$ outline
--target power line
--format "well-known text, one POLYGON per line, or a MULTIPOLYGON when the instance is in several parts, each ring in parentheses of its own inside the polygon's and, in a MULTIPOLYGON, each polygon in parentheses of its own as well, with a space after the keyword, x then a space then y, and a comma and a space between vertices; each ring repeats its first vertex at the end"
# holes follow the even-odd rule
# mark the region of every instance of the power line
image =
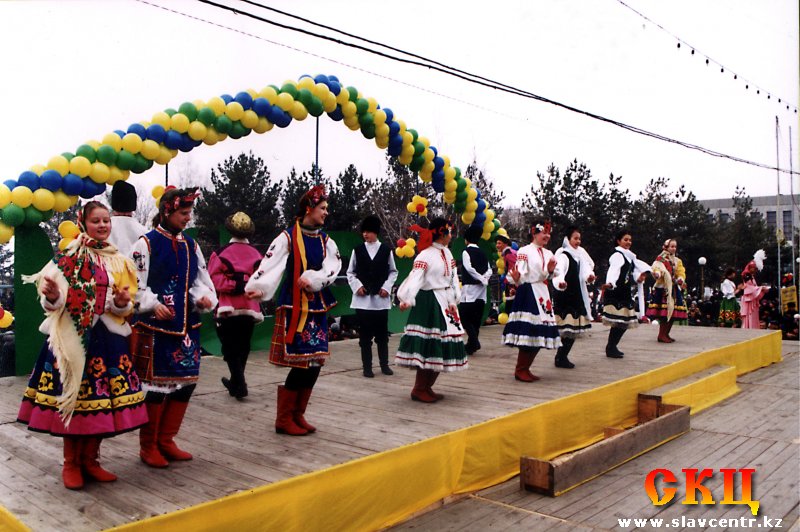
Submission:
MULTIPOLYGON (((622 128, 635 133, 678 145, 710 155, 753 166, 785 173, 800 173, 730 155, 652 132, 639 127, 624 123, 550 99, 522 89, 450 67, 442 63, 355 36, 351 37, 417 58, 421 60, 399 57, 364 46, 282 23, 236 8, 209 0, 196 0, 201 3, 240 15, 277 27, 366 52, 380 57, 437 71, 471 83, 550 104, 575 113, 622 128)), ((136 0, 157 7, 220 27, 227 28, 216 22, 207 21, 198 17, 167 8, 142 0, 136 0)), ((311 22, 316 25, 341 34, 346 32, 311 22)), ((269 9, 274 9, 247 0, 246 3, 269 9)), ((294 15, 287 15, 300 20, 306 20, 294 15)), ((237 29, 231 30, 240 33, 245 33, 237 29)))
MULTIPOLYGON (((691 51, 692 56, 696 52, 700 52, 698 48, 690 44, 634 8, 625 3, 623 0, 615 0, 620 4, 651 24, 655 26, 673 38, 678 42, 677 47, 681 49, 681 45, 687 46, 691 51)), ((767 93, 767 99, 771 99, 774 92, 763 89, 751 81, 747 80, 704 53, 699 53, 706 58, 705 60, 707 65, 712 63, 720 68, 720 73, 725 73, 727 71, 733 75, 733 79, 737 80, 741 77, 742 81, 745 82, 745 88, 749 89, 751 84, 755 88, 757 95, 763 90, 767 93)), ((794 108, 794 113, 797 114, 797 104, 789 104, 788 101, 785 105, 786 109, 794 108)), ((784 103, 782 97, 777 97, 778 103, 784 103)))

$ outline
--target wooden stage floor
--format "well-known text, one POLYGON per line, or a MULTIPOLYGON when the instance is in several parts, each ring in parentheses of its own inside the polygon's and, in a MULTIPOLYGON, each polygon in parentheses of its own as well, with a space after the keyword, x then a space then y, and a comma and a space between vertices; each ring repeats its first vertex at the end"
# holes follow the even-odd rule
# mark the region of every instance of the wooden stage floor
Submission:
MULTIPOLYGON (((594 332, 576 342, 570 357, 578 367, 570 371, 553 367, 553 351, 542 351, 532 368, 543 380, 530 384, 513 380, 514 350, 500 346, 501 325, 481 328, 482 350, 470 359, 470 370, 441 376, 435 388, 447 398, 433 406, 412 401, 409 396, 415 373, 396 367, 394 376, 362 377, 357 339, 332 343, 332 360, 322 371, 306 416, 319 429, 315 435, 290 437, 274 433, 276 384, 283 382, 287 370, 269 365, 263 352, 252 353, 247 372, 250 396, 241 402, 229 397, 219 380, 228 371, 221 358, 204 358, 201 378, 177 441, 195 456, 194 461, 173 463, 163 471, 147 467, 138 459, 138 433, 125 434, 103 442, 101 463, 120 477, 117 482, 106 484, 89 483, 81 492, 64 489, 61 480, 62 440, 32 432, 14 421, 27 378, 9 377, 0 379, 0 504, 34 530, 86 531, 99 530, 176 510, 418 441, 651 370, 703 351, 743 341, 768 332, 694 327, 675 327, 676 344, 657 344, 655 326, 642 326, 626 334, 619 347, 627 354, 621 361, 603 356, 607 329, 595 323, 594 332)), ((397 346, 399 335, 391 336, 390 353, 397 346)))

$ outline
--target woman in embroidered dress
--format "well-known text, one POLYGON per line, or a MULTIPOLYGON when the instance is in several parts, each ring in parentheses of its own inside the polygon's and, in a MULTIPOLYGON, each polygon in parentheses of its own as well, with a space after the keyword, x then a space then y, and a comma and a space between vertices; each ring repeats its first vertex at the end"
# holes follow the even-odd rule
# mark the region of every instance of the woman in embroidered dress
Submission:
POLYGON ((606 351, 607 358, 621 358, 625 355, 617 347, 626 330, 638 326, 638 320, 644 317, 644 294, 642 284, 651 270, 650 266, 638 259, 634 253, 629 250, 632 244, 632 237, 629 230, 623 229, 618 232, 615 238, 617 246, 609 259, 609 266, 606 277, 606 283, 601 287, 603 291, 603 301, 602 320, 605 325, 610 327, 606 351), (634 285, 637 289, 637 297, 635 301, 632 292, 634 285))
POLYGON ((455 261, 448 247, 452 237, 452 225, 444 218, 435 218, 426 229, 416 225, 409 228, 419 233, 419 253, 414 262, 413 269, 397 291, 401 311, 411 309, 395 358, 396 365, 417 369, 415 383, 411 393, 412 400, 430 404, 445 397, 433 391, 432 387, 441 372, 451 372, 469 369, 462 336, 464 332, 460 322, 457 305, 460 299, 460 291, 455 261))
POLYGON ((562 345, 547 282, 553 275, 557 262, 553 254, 545 246, 549 243, 551 235, 551 224, 544 220, 536 220, 532 228, 532 243, 519 249, 515 266, 507 275, 517 287, 515 296, 509 317, 504 329, 502 339, 504 345, 515 347, 519 350, 514 374, 517 381, 533 382, 541 378, 531 373, 530 368, 536 356, 541 348, 556 349, 562 345))
POLYGON ((118 477, 99 466, 98 457, 101 440, 134 429, 147 422, 140 382, 133 367, 127 337, 131 330, 125 319, 133 310, 131 299, 138 289, 133 264, 106 241, 111 230, 110 213, 104 205, 93 201, 86 204, 79 215, 80 235, 38 273, 24 278, 25 282, 36 282, 46 317, 39 330, 48 336, 33 370, 19 410, 18 421, 27 424, 30 430, 49 433, 64 438, 64 462, 62 474, 64 485, 70 489, 81 489, 85 477, 102 482, 114 481, 118 477))
POLYGON ((729 267, 724 274, 724 279, 720 286, 722 297, 720 304, 720 308, 718 322, 718 326, 730 328, 738 326, 741 322, 740 307, 736 297, 743 290, 744 284, 737 287, 734 281, 736 274, 735 268, 729 267))
POLYGON ((594 263, 584 248, 581 247, 581 233, 577 227, 572 226, 567 229, 562 246, 554 253, 557 263, 553 279, 555 312, 562 344, 555 355, 555 367, 570 369, 576 367, 567 357, 577 336, 589 330, 592 320, 591 303, 586 285, 595 282, 594 263))
POLYGON ((647 313, 647 317, 651 320, 659 320, 658 342, 665 343, 671 343, 675 341, 669 334, 675 320, 687 320, 687 308, 684 300, 683 289, 685 282, 685 269, 681 259, 676 256, 677 244, 676 239, 668 239, 663 244, 662 251, 656 258, 651 267, 653 275, 656 279, 647 313))
POLYGON ((147 410, 149 421, 140 431, 140 459, 151 467, 168 467, 169 461, 192 460, 192 455, 176 446, 174 438, 179 431, 192 394, 199 376, 201 350, 199 338, 200 312, 210 312, 218 303, 214 287, 207 270, 205 260, 197 243, 182 232, 191 219, 193 204, 198 195, 195 189, 178 189, 170 186, 160 199, 159 210, 153 221, 153 229, 134 243, 132 253, 140 289, 136 296, 137 312, 135 328, 153 334, 152 363, 152 375, 140 375, 145 384, 147 410))
POLYGON ((742 328, 751 329, 760 329, 759 309, 761 300, 766 294, 769 289, 769 286, 759 286, 756 280, 755 276, 757 272, 763 269, 763 262, 766 258, 765 250, 758 250, 754 255, 754 259, 746 265, 742 273, 742 277, 744 285, 741 300, 741 306, 742 328))
POLYGON ((283 385, 278 386, 278 399, 275 429, 277 433, 299 436, 315 432, 316 428, 305 420, 304 415, 314 386, 322 368, 329 356, 327 311, 335 305, 336 301, 328 287, 334 282, 341 269, 341 259, 336 243, 321 230, 328 213, 327 197, 323 186, 315 186, 301 197, 294 224, 274 239, 255 273, 246 284, 245 291, 248 298, 266 301, 273 298, 279 286, 281 290, 276 299, 277 309, 269 359, 272 364, 291 368, 283 385))

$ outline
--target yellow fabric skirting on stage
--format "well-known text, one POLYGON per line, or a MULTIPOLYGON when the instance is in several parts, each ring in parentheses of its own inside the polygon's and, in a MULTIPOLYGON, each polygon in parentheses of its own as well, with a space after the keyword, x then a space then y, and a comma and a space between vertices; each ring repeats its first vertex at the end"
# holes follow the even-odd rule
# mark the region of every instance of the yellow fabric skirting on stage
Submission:
MULTIPOLYGON (((124 525, 114 530, 207 530, 246 529, 269 530, 375 530, 398 523, 417 512, 454 495, 471 492, 500 483, 518 474, 521 455, 532 456, 547 460, 602 440, 604 427, 633 425, 637 420, 637 393, 655 388, 716 365, 735 366, 736 374, 740 375, 782 360, 780 332, 708 351, 646 373, 422 441, 198 505, 187 509, 124 525)), ((717 390, 713 384, 716 379, 709 379, 711 385, 670 399, 687 402, 695 411, 710 406, 736 392, 721 379, 717 390)))

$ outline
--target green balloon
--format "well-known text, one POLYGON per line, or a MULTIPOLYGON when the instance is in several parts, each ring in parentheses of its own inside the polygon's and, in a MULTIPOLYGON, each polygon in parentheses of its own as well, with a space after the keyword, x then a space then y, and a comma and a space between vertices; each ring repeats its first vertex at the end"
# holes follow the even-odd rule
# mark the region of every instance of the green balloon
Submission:
POLYGON ((466 206, 466 202, 464 201, 459 201, 457 200, 453 205, 456 212, 460 212, 459 213, 464 211, 466 206))
POLYGON ((468 194, 466 190, 460 190, 462 191, 457 191, 456 196, 456 202, 466 203, 467 198, 468 194))
POLYGON ((24 211, 24 220, 21 224, 27 227, 34 227, 39 225, 43 221, 43 217, 41 212, 32 205, 25 208, 24 211))
POLYGON ((122 149, 117 156, 116 166, 121 170, 130 170, 134 167, 136 159, 134 155, 126 150, 122 149))
POLYGON ((172 108, 168 108, 163 111, 167 114, 167 115, 171 117, 178 112, 174 109, 172 108))
POLYGON ((113 166, 116 162, 117 158, 117 152, 112 146, 104 144, 99 147, 97 151, 97 159, 101 162, 109 166, 113 166))
POLYGON ((363 127, 370 125, 374 125, 374 116, 372 113, 366 112, 363 114, 359 114, 358 117, 359 124, 363 127))
POLYGON ((369 103, 365 98, 360 98, 356 100, 355 105, 356 103, 357 112, 359 115, 363 114, 367 112, 369 107, 369 103))
POLYGON ((301 89, 297 91, 297 100, 300 101, 308 110, 312 97, 313 99, 313 94, 307 89, 301 89))
POLYGON ((221 115, 215 119, 215 128, 219 133, 228 134, 231 130, 233 123, 230 118, 225 115, 221 115))
POLYGON ((413 139, 412 142, 416 142, 417 141, 419 136, 416 130, 412 129, 407 129, 408 132, 412 134, 413 139))
POLYGON ((424 144, 422 142, 416 141, 414 143, 413 141, 414 151, 414 157, 416 157, 420 156, 424 152, 425 148, 424 144))
POLYGON ((353 102, 355 102, 358 98, 358 90, 351 86, 346 89, 348 91, 349 95, 349 100, 353 102))
POLYGON ((425 161, 423 156, 419 155, 419 156, 414 157, 409 165, 409 169, 415 172, 418 172, 422 167, 425 161))
POLYGON ((204 107, 199 111, 197 115, 197 119, 202 123, 207 126, 211 126, 216 121, 216 115, 212 108, 204 107))
POLYGON ((283 93, 289 93, 293 98, 293 99, 297 100, 298 91, 297 86, 291 83, 286 83, 280 88, 280 92, 283 93))
POLYGON ((94 148, 85 144, 78 147, 76 151, 76 155, 84 157, 89 160, 90 164, 96 162, 97 158, 97 153, 94 148))
POLYGON ((232 122, 232 126, 228 135, 234 139, 238 139, 244 136, 249 133, 249 129, 242 125, 239 121, 232 122))
POLYGON ((54 215, 54 211, 55 210, 51 209, 41 213, 42 215, 42 221, 47 221, 51 219, 54 215))
POLYGON ((459 178, 455 181, 457 182, 457 192, 460 192, 465 190, 466 186, 466 182, 463 178, 459 178))
POLYGON ((506 303, 504 300, 498 307, 498 312, 501 313, 507 312, 506 311, 506 303))
POLYGON ((368 124, 366 125, 361 127, 361 131, 363 136, 368 139, 373 139, 375 136, 375 125, 373 124, 368 124))
POLYGON ((312 116, 317 117, 321 116, 324 112, 324 107, 321 101, 317 97, 312 95, 312 99, 310 103, 307 107, 308 111, 312 116))
POLYGON ((136 174, 140 174, 147 170, 149 161, 140 154, 134 154, 133 165, 131 168, 131 171, 136 174))
POLYGON ((61 155, 67 159, 69 161, 71 161, 75 156, 73 153, 69 152, 63 152, 61 155))
POLYGON ((25 221, 25 212, 22 208, 12 203, 2 208, 2 221, 7 225, 13 227, 18 227, 25 221))
POLYGON ((189 102, 183 102, 179 107, 178 112, 184 114, 188 118, 190 122, 197 120, 198 116, 198 111, 196 107, 193 103, 189 102))
POLYGON ((454 167, 455 175, 455 179, 457 179, 461 178, 461 172, 460 168, 456 167, 454 167))

